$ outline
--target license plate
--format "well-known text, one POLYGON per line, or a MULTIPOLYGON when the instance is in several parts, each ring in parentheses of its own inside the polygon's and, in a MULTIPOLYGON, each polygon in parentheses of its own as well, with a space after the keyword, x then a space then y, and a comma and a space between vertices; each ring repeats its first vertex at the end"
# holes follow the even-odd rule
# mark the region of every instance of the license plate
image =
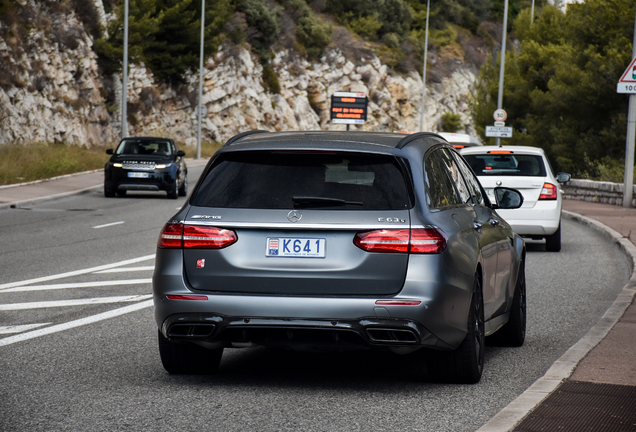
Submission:
POLYGON ((266 247, 266 256, 281 257, 319 258, 323 258, 326 256, 325 252, 326 240, 319 238, 267 238, 266 247))
POLYGON ((149 173, 143 172, 129 172, 128 175, 129 178, 147 178, 149 177, 149 173))

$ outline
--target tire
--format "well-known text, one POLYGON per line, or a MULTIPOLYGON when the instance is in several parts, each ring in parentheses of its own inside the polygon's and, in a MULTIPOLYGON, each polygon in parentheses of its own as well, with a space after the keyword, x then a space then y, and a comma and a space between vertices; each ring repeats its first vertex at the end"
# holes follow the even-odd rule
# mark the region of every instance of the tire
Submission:
POLYGON ((178 197, 178 193, 179 187, 178 176, 175 180, 175 182, 172 190, 168 191, 167 195, 169 199, 177 199, 178 197))
POLYGON ((187 195, 187 186, 188 188, 187 179, 187 172, 185 176, 184 175, 184 180, 182 185, 178 189, 178 195, 182 197, 188 196, 187 195))
POLYGON ((115 191, 108 189, 105 186, 104 189, 104 196, 107 197, 115 197, 115 191))
POLYGON ((489 345, 513 347, 519 347, 524 344, 526 332, 526 289, 525 266, 525 259, 521 261, 513 298, 512 305, 508 322, 494 334, 487 338, 489 345))
POLYGON ((116 195, 121 197, 126 196, 127 191, 125 190, 118 190, 116 193, 116 195))
POLYGON ((427 368, 429 377, 434 381, 439 382, 466 384, 474 384, 480 381, 483 371, 484 363, 485 335, 483 295, 480 275, 476 273, 467 324, 468 331, 466 337, 457 349, 452 351, 429 352, 427 368))
POLYGON ((557 231, 551 235, 546 237, 546 251, 553 252, 559 252, 561 249, 561 225, 559 224, 557 231))
POLYGON ((223 348, 213 349, 207 349, 192 343, 182 343, 172 342, 165 338, 159 330, 158 335, 159 352, 164 369, 171 374, 211 374, 217 371, 223 354, 223 348))

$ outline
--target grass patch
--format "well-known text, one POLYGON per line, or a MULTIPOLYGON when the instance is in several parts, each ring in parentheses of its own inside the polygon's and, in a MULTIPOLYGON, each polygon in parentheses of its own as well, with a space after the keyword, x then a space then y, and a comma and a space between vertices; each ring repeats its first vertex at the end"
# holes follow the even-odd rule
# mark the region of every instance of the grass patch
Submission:
MULTIPOLYGON (((29 145, 15 144, 0 145, 0 185, 15 184, 45 179, 70 174, 99 169, 103 168, 110 156, 105 153, 105 149, 115 146, 94 147, 88 148, 81 146, 72 146, 61 144, 54 144, 38 143, 29 145)), ((201 158, 209 158, 221 147, 223 143, 211 142, 201 142, 201 158)), ((186 153, 187 158, 196 158, 196 147, 190 146, 180 146, 186 153)))
POLYGON ((30 145, 10 144, 0 146, 0 185, 13 184, 45 179, 58 176, 103 168, 109 156, 105 154, 106 147, 95 147, 89 148, 77 146, 69 146, 62 144, 51 144, 39 143, 30 145))

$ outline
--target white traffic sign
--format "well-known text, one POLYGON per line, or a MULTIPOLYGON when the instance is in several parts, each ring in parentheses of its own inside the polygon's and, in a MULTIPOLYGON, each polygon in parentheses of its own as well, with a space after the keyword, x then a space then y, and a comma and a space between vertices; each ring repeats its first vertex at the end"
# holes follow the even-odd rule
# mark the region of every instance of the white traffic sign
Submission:
POLYGON ((505 110, 501 109, 496 109, 493 115, 495 121, 500 121, 502 122, 506 120, 507 118, 507 114, 505 110))
POLYGON ((486 137, 512 138, 513 129, 512 127, 486 126, 486 137))
POLYGON ((622 75, 617 85, 617 93, 636 94, 636 57, 635 57, 622 75))
POLYGON ((505 122, 501 121, 495 121, 494 124, 494 126, 499 127, 503 127, 505 126, 505 122))

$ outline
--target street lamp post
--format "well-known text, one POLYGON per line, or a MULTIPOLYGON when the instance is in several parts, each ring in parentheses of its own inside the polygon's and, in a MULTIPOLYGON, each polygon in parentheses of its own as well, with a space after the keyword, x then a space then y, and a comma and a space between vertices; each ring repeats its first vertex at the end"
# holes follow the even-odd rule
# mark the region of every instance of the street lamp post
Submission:
POLYGON ((122 91, 121 121, 121 138, 124 139, 127 135, 127 92, 128 70, 128 25, 129 5, 129 1, 125 0, 124 23, 123 59, 123 68, 122 91))
POLYGON ((198 109, 197 107, 198 115, 197 138, 197 147, 196 158, 197 160, 201 158, 201 138, 202 116, 202 98, 203 78, 204 56, 204 36, 205 14, 205 0, 202 0, 201 23, 200 57, 199 79, 198 102, 198 109))
POLYGON ((423 66, 423 84, 421 105, 420 114, 420 132, 424 131, 424 115, 425 103, 426 81, 427 58, 428 38, 429 22, 430 0, 428 0, 427 5, 426 25, 425 30, 425 44, 423 66))
MULTIPOLYGON (((506 38, 507 40, 507 27, 508 5, 508 0, 505 0, 504 7, 503 31, 502 34, 502 43, 500 63, 499 82, 498 93, 497 110, 502 109, 503 97, 504 72, 505 68, 506 38)), ((500 147, 500 137, 496 137, 496 145, 500 147)))

